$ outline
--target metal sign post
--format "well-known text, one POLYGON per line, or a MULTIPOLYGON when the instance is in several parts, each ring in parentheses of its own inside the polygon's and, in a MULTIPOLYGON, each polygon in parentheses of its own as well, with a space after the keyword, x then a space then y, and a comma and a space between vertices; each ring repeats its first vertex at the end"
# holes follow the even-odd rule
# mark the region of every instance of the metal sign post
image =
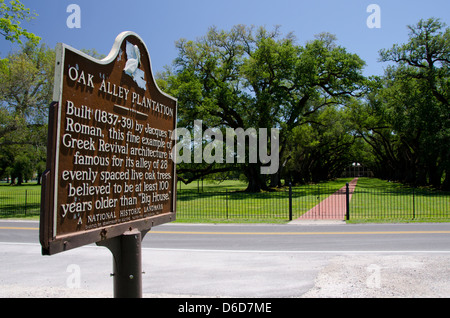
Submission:
POLYGON ((132 230, 123 234, 123 235, 104 241, 96 243, 97 245, 107 247, 111 252, 113 256, 113 271, 112 275, 114 280, 114 298, 142 298, 142 267, 141 242, 146 233, 142 233, 136 230, 132 230))
POLYGON ((173 141, 172 134, 176 128, 177 100, 161 91, 153 77, 150 58, 146 45, 138 35, 132 32, 122 32, 116 39, 110 54, 102 60, 98 60, 64 44, 58 44, 56 51, 54 102, 50 107, 48 137, 47 169, 43 176, 40 234, 43 255, 52 255, 88 244, 94 243, 111 249, 114 261, 114 289, 116 297, 140 297, 142 293, 141 272, 141 242, 143 237, 152 227, 174 221, 176 217, 176 166, 172 158, 173 141))

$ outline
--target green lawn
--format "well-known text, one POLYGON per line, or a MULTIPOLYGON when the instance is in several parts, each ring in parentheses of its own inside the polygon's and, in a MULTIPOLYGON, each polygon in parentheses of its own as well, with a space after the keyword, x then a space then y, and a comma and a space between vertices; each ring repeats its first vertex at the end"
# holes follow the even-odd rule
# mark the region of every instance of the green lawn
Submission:
POLYGON ((34 183, 27 183, 20 186, 14 185, 10 185, 4 182, 0 182, 0 218, 11 217, 32 217, 36 219, 38 218, 40 212, 41 186, 34 183))
POLYGON ((450 193, 426 188, 414 188, 398 183, 394 183, 378 179, 362 178, 359 180, 350 204, 350 218, 357 221, 364 220, 376 220, 380 221, 397 220, 434 221, 448 221, 450 218, 450 193))
MULTIPOLYGON (((249 193, 243 192, 247 184, 237 181, 227 181, 220 183, 204 180, 203 185, 195 183, 188 185, 178 185, 177 214, 177 222, 270 222, 283 223, 289 221, 289 191, 288 187, 269 192, 249 193)), ((337 179, 337 180, 311 185, 305 185, 292 187, 292 203, 293 219, 298 218, 333 193, 346 185, 352 179, 337 179)))
POLYGON ((208 192, 227 191, 225 190, 232 191, 242 191, 246 189, 248 183, 237 180, 225 180, 220 182, 211 180, 203 180, 205 181, 198 180, 200 181, 195 181, 188 184, 185 184, 180 181, 177 184, 177 191, 180 192, 190 191, 191 192, 208 192))

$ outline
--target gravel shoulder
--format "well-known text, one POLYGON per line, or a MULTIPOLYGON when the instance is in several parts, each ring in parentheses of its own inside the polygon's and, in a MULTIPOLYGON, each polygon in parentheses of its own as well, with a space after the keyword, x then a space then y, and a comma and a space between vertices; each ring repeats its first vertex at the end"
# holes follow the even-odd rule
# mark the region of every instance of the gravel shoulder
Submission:
POLYGON ((321 270, 316 278, 314 287, 301 296, 305 298, 446 298, 450 297, 450 255, 426 255, 363 255, 351 256, 347 255, 337 256, 331 259, 328 265, 321 270))

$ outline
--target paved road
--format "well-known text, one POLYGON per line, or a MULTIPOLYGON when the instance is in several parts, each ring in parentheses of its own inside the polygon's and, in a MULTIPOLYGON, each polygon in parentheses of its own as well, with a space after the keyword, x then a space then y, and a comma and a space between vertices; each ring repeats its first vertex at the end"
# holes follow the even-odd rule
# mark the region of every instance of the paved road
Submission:
MULTIPOLYGON (((450 297, 450 224, 409 224, 363 225, 330 224, 324 225, 196 225, 168 224, 154 228, 143 240, 143 292, 146 297, 376 297, 450 297)), ((0 228, 0 297, 112 297, 112 280, 109 276, 112 268, 111 254, 107 249, 91 245, 49 257, 41 256, 38 241, 38 222, 10 222, 0 221, 0 228)))

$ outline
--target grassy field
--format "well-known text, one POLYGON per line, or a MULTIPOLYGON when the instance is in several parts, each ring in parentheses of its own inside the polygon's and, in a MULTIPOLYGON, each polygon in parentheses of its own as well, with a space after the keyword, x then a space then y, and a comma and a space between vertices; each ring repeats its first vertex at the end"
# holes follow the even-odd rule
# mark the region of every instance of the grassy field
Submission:
MULTIPOLYGON (((187 185, 178 185, 177 218, 179 222, 269 222, 284 223, 289 221, 289 191, 288 187, 268 192, 250 193, 243 192, 247 184, 237 181, 227 181, 220 183, 203 181, 203 185, 198 183, 187 185)), ((293 219, 298 218, 333 193, 346 185, 352 179, 339 179, 331 181, 312 185, 305 185, 292 187, 292 205, 293 219)))
POLYGON ((220 191, 220 192, 228 190, 229 191, 242 191, 246 189, 247 183, 237 180, 225 180, 221 182, 217 181, 209 180, 203 180, 205 181, 198 180, 200 181, 195 181, 189 184, 185 184, 180 181, 177 184, 177 192, 216 192, 220 191))
POLYGON ((10 185, 4 182, 0 182, 0 218, 11 217, 27 217, 37 219, 40 212, 41 186, 34 183, 27 183, 20 186, 14 185, 10 185))
POLYGON ((399 183, 389 182, 384 180, 368 178, 360 178, 350 203, 350 212, 351 220, 356 221, 382 221, 397 220, 420 221, 450 221, 450 192, 446 192, 425 188, 413 188, 399 183))
MULTIPOLYGON (((188 185, 177 183, 177 222, 226 223, 246 222, 263 223, 286 223, 289 219, 289 191, 288 187, 269 192, 253 193, 244 192, 246 186, 244 182, 228 180, 219 183, 214 181, 194 182, 188 185)), ((376 179, 360 178, 350 203, 350 221, 355 223, 366 222, 416 221, 439 222, 450 222, 450 193, 423 188, 414 189, 398 183, 394 183, 376 179)), ((40 204, 40 186, 32 183, 21 186, 11 186, 5 183, 0 183, 0 218, 20 218, 24 217, 38 219, 40 204)), ((335 180, 318 184, 304 185, 292 187, 292 219, 298 218, 352 180, 348 178, 335 180)))

